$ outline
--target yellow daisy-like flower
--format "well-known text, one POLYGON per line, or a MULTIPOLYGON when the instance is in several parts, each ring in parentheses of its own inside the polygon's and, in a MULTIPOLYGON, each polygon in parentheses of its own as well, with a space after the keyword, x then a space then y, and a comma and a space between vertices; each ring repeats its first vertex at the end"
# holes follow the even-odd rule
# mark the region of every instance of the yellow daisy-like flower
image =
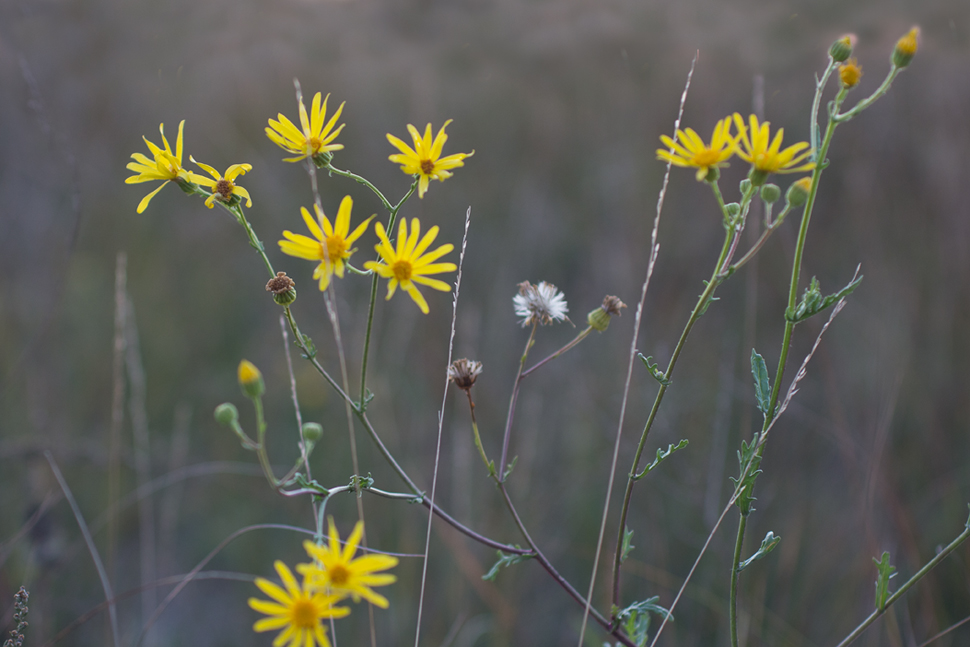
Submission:
POLYGON ((413 149, 400 139, 388 133, 387 140, 402 152, 388 157, 390 161, 401 164, 401 170, 407 174, 419 176, 418 197, 422 199, 432 179, 443 181, 453 175, 450 170, 464 165, 464 158, 474 155, 474 150, 470 153, 458 153, 441 158, 442 147, 447 140, 445 130, 452 120, 447 120, 432 142, 432 125, 428 124, 422 137, 413 125, 408 124, 407 128, 412 137, 414 145, 413 149))
POLYGON ((314 219, 306 208, 300 207, 303 219, 314 238, 286 231, 282 234, 287 240, 278 241, 281 251, 288 255, 309 260, 320 261, 312 277, 319 280, 319 287, 322 292, 326 290, 334 273, 343 279, 346 262, 356 249, 350 247, 366 230, 374 215, 368 218, 349 234, 351 209, 353 202, 350 196, 345 196, 340 205, 335 223, 332 225, 326 215, 314 204, 317 220, 314 219))
POLYGON ((303 564, 296 566, 312 583, 335 595, 342 597, 350 596, 356 602, 363 598, 384 609, 389 606, 387 599, 373 591, 370 587, 388 585, 396 581, 396 576, 389 574, 378 574, 374 572, 388 569, 397 565, 398 559, 392 556, 375 554, 354 558, 355 553, 363 532, 363 524, 359 520, 342 550, 340 544, 339 535, 331 516, 329 520, 329 546, 318 546, 309 541, 303 542, 308 555, 315 560, 315 564, 303 564))
POLYGON ((200 185, 209 187, 212 193, 205 201, 206 207, 213 208, 216 200, 228 204, 234 195, 245 199, 247 208, 252 206, 252 201, 248 191, 244 188, 235 184, 234 180, 252 169, 251 164, 232 164, 222 176, 216 169, 206 164, 198 162, 190 156, 191 161, 209 173, 213 179, 189 172, 190 179, 200 185))
POLYGON ((270 617, 258 620, 254 625, 254 631, 261 632, 284 629, 273 641, 273 647, 281 647, 286 643, 290 647, 331 647, 321 620, 344 617, 350 613, 350 608, 332 606, 342 598, 337 595, 330 595, 314 589, 306 577, 301 588, 287 566, 282 561, 276 561, 274 565, 286 589, 264 578, 256 578, 255 583, 272 601, 251 598, 247 601, 251 608, 270 617))
POLYGON ((666 135, 661 135, 661 141, 669 148, 656 150, 658 159, 666 161, 676 166, 697 168, 696 178, 699 182, 706 178, 711 168, 727 166, 726 161, 736 152, 739 136, 731 136, 731 118, 725 118, 716 123, 712 136, 710 145, 706 145, 693 129, 677 130, 678 142, 666 135))
POLYGON ((741 115, 735 112, 733 118, 739 132, 739 140, 742 146, 738 151, 738 156, 750 163, 757 174, 765 176, 772 173, 788 173, 809 171, 815 168, 815 162, 800 163, 813 153, 807 142, 800 142, 781 150, 784 128, 779 129, 772 141, 769 136, 769 122, 759 123, 757 115, 750 115, 750 135, 741 115))
POLYGON ((159 147, 143 136, 144 140, 153 156, 153 160, 140 153, 134 153, 130 156, 136 161, 128 163, 125 168, 139 174, 126 178, 125 183, 130 184, 161 180, 163 184, 144 197, 139 204, 137 210, 139 214, 144 212, 152 198, 166 185, 167 181, 177 181, 181 179, 189 179, 189 172, 182 167, 183 139, 184 119, 180 124, 174 154, 164 133, 164 123, 160 124, 160 132, 164 149, 159 147))
POLYGON ((308 157, 313 157, 332 151, 344 149, 344 145, 331 143, 340 133, 344 125, 334 128, 345 104, 342 103, 330 119, 325 123, 326 112, 329 95, 321 101, 321 93, 317 92, 313 99, 309 117, 302 100, 299 105, 300 120, 302 131, 280 112, 277 120, 269 119, 265 132, 272 141, 285 150, 296 154, 296 157, 286 158, 282 161, 298 162, 308 157))
POLYGON ((390 300, 398 285, 409 294, 424 314, 428 314, 429 308, 423 296, 418 290, 415 283, 423 284, 440 291, 450 291, 451 287, 444 282, 425 275, 453 271, 458 268, 452 263, 433 263, 437 259, 453 250, 454 246, 449 243, 441 246, 431 252, 425 253, 439 232, 438 226, 433 226, 418 243, 420 224, 418 219, 414 218, 409 236, 405 218, 400 221, 396 249, 391 244, 382 223, 375 224, 375 230, 381 241, 375 248, 383 259, 384 264, 373 261, 366 262, 364 267, 372 270, 389 281, 386 299, 390 300))

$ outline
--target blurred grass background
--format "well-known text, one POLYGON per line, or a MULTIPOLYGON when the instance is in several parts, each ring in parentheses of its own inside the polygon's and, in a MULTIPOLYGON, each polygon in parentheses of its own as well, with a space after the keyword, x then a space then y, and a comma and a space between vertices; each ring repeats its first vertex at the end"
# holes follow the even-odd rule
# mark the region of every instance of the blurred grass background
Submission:
MULTIPOLYGON (((385 133, 453 118, 445 153, 477 151, 453 177, 401 212, 442 227, 441 240, 459 243, 467 206, 473 211, 458 318, 456 354, 485 362, 475 401, 486 448, 497 458, 509 389, 524 338, 510 307, 517 282, 547 280, 564 289, 575 322, 610 293, 632 305, 626 316, 525 382, 511 449, 520 458, 509 487, 539 544, 580 591, 587 587, 617 418, 626 357, 663 167, 654 159, 660 133, 670 133, 690 59, 700 51, 684 121, 705 135, 726 113, 751 111, 754 77, 763 76, 765 115, 791 142, 807 139, 809 103, 830 42, 852 30, 865 74, 855 100, 879 86, 894 41, 916 22, 923 30, 918 56, 882 101, 837 132, 809 236, 804 275, 835 291, 861 262, 865 280, 824 340, 800 392, 768 447, 745 553, 770 529, 783 538, 777 551, 742 575, 741 630, 746 645, 833 645, 872 609, 873 556, 890 549, 902 581, 961 530, 970 497, 968 410, 970 219, 966 195, 970 141, 970 5, 954 0, 725 2, 633 0, 492 0, 120 2, 116 0, 6 0, 0 4, 0 609, 5 626, 20 582, 31 590, 28 644, 40 645, 104 598, 90 559, 41 451, 51 449, 92 525, 107 511, 115 256, 124 250, 143 367, 152 477, 207 461, 239 462, 234 470, 181 481, 153 495, 158 578, 186 572, 231 532, 250 523, 312 524, 305 501, 281 501, 251 468, 256 462, 210 415, 217 403, 232 399, 253 427, 235 383, 235 366, 245 356, 264 370, 274 462, 290 465, 296 433, 276 308, 264 291, 264 270, 232 219, 169 186, 139 216, 134 209, 149 185, 124 186, 128 158, 164 121, 172 138, 185 118, 186 152, 221 169, 239 161, 254 165, 244 182, 256 202, 248 213, 276 265, 298 281, 297 317, 336 374, 332 336, 307 263, 283 257, 274 243, 283 229, 303 230, 297 209, 311 201, 306 175, 262 134, 268 116, 296 116, 292 79, 347 103, 336 165, 366 175, 396 201, 410 181, 390 162, 385 133), (26 533, 17 534, 45 500, 53 504, 26 533)), ((727 496, 739 440, 751 434, 754 402, 748 365, 751 342, 774 367, 797 222, 778 232, 757 261, 726 284, 691 338, 647 450, 687 437, 691 444, 638 486, 631 518, 636 548, 624 571, 624 601, 673 597, 727 496)), ((423 645, 560 645, 574 642, 582 611, 532 562, 482 582, 495 554, 435 522, 423 645)), ((393 452, 422 486, 429 487, 451 309, 448 295, 433 294, 427 318, 403 295, 377 305, 370 386, 377 394, 369 412, 393 452)), ((674 171, 661 227, 661 255, 647 301, 639 348, 664 364, 718 251, 721 231, 711 194, 686 171, 674 171)), ((252 633, 251 584, 207 579, 190 585, 160 617, 152 644, 266 645, 272 636, 252 633)), ((474 455, 466 409, 452 397, 446 413, 438 501, 463 522, 505 541, 522 542, 474 455)), ((861 640, 863 645, 915 645, 970 613, 969 548, 962 547, 861 640)), ((688 589, 664 645, 727 645, 727 574, 736 521, 732 512, 688 589)), ((326 484, 345 484, 351 472, 343 406, 297 356, 296 370, 305 419, 322 422, 326 435, 313 458, 315 475, 326 484)), ((208 568, 272 577, 272 560, 300 561, 302 536, 262 529, 232 542, 208 568)), ((367 497, 364 501, 371 545, 406 552, 423 550, 424 509, 367 497)), ((405 558, 377 621, 380 644, 407 644, 414 632, 421 561, 405 558)), ((139 515, 129 506, 119 514, 113 585, 120 592, 139 586, 139 515)), ((342 322, 355 383, 369 281, 352 276, 338 284, 342 322)), ((624 474, 657 385, 637 369, 618 470, 624 474)), ((355 197, 355 221, 382 209, 375 198, 350 181, 334 178, 322 182, 323 207, 333 214, 343 194, 355 197)), ((360 434, 361 465, 387 490, 403 487, 360 434)), ((121 494, 137 486, 131 412, 126 411, 121 494)), ((367 612, 361 608, 337 626, 341 643, 365 644, 367 612)), ((136 595, 119 604, 125 644, 133 644, 142 620, 136 595)), ((104 644, 109 637, 99 616, 58 644, 104 644)), ((533 357, 543 357, 575 334, 567 325, 542 330, 533 357)), ((797 329, 787 383, 822 323, 814 320, 797 329)), ((357 512, 348 498, 330 504, 345 535, 357 512)), ((737 160, 721 182, 730 195, 745 171, 737 160)), ((935 644, 967 645, 967 626, 935 644)), ((600 584, 594 602, 605 611, 608 587, 600 584)), ((366 235, 357 258, 369 258, 373 235, 366 235)), ((94 537, 107 552, 106 525, 94 537)))

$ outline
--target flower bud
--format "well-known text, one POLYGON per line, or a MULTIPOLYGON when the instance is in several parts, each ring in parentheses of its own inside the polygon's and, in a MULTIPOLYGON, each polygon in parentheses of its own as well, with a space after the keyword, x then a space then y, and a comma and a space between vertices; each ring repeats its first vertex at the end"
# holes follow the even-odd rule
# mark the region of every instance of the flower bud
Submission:
POLYGON ((751 189, 752 183, 750 179, 746 178, 740 182, 739 186, 739 190, 742 195, 746 195, 751 189))
POLYGON ((767 183, 761 189, 760 194, 763 201, 769 204, 772 204, 778 201, 781 195, 780 189, 776 184, 767 183))
POLYGON ((244 359, 239 364, 237 373, 239 384, 244 394, 251 399, 255 399, 261 397, 265 391, 263 378, 257 367, 249 361, 244 359))
POLYGON ((914 26, 908 33, 898 40, 895 46, 891 57, 891 61, 893 65, 899 68, 903 68, 909 65, 916 53, 918 48, 918 39, 920 32, 918 27, 914 26))
POLYGON ((214 412, 214 419, 220 424, 224 426, 229 426, 238 420, 238 409, 231 403, 226 402, 217 406, 214 412))
POLYGON ((855 34, 847 34, 836 40, 831 46, 829 50, 829 55, 833 61, 840 63, 844 62, 851 56, 856 39, 855 34))
POLYGON ((587 317, 588 325, 600 332, 604 331, 608 328, 610 321, 613 316, 620 316, 622 309, 628 307, 618 297, 612 296, 606 296, 603 301, 602 305, 589 313, 587 317))
POLYGON ((728 216, 732 218, 737 217, 741 210, 740 204, 733 202, 725 205, 726 213, 727 211, 728 216))
POLYGON ((323 432, 322 426, 320 424, 313 422, 308 422, 303 424, 302 429, 302 434, 305 441, 310 444, 314 444, 321 439, 323 432))
POLYGON ((296 299, 297 294, 295 288, 295 282, 283 272, 277 272, 276 276, 268 281, 266 285, 266 290, 273 292, 273 301, 282 306, 287 306, 293 303, 296 299))
POLYGON ((793 183, 789 188, 786 194, 786 200, 789 205, 793 207, 798 207, 806 202, 811 190, 812 182, 811 176, 806 176, 793 183))
POLYGON ((861 78, 862 74, 862 68, 857 62, 855 58, 850 58, 847 62, 839 66, 839 75, 840 83, 843 88, 850 89, 856 86, 861 78))

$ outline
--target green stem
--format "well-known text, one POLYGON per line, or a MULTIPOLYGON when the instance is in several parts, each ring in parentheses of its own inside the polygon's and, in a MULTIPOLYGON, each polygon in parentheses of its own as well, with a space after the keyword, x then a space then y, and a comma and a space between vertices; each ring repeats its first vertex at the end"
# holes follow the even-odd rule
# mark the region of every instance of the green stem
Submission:
POLYGON ((474 410, 475 406, 470 394, 470 389, 464 389, 469 403, 471 420, 475 445, 491 478, 496 478, 496 474, 494 464, 490 462, 484 450, 481 439, 474 410))
POLYGON ((963 532, 933 558, 887 599, 882 609, 876 609, 844 639, 836 647, 845 647, 858 638, 864 630, 868 627, 907 591, 952 552, 970 537, 970 519, 963 532))
POLYGON ((575 347, 593 331, 592 326, 588 326, 585 330, 581 331, 574 339, 558 350, 523 372, 520 377, 524 378, 540 367, 575 347))
MULTIPOLYGON (((359 405, 362 409, 366 409, 366 380, 371 336, 378 284, 378 275, 374 272, 372 279, 364 344, 361 366, 360 394, 359 405)), ((418 183, 417 178, 413 181, 409 190, 401 200, 395 205, 391 206, 380 192, 361 177, 360 180, 374 190, 384 203, 389 212, 389 218, 386 230, 388 236, 393 238, 392 228, 396 219, 399 210, 415 191, 418 183)), ((354 179, 360 177, 351 173, 346 174, 354 179)), ((327 167, 332 170, 338 171, 332 167, 327 167)), ((348 172, 337 172, 343 174, 348 172)))
POLYGON ((521 356, 519 365, 511 396, 503 438, 503 442, 500 462, 498 472, 502 481, 506 479, 506 467, 512 422, 514 418, 515 408, 520 385, 523 377, 523 370, 529 351, 535 340, 535 335, 538 324, 538 320, 534 320, 532 326, 525 348, 521 356))
POLYGON ((821 101, 822 94, 830 76, 837 64, 830 56, 828 64, 820 80, 817 81, 815 94, 812 105, 810 125, 810 138, 811 146, 816 150, 812 159, 817 161, 819 159, 818 152, 820 145, 818 130, 818 113, 821 101))
POLYGON ((732 647, 738 647, 737 616, 737 601, 738 569, 741 558, 741 554, 747 517, 741 514, 734 553, 731 572, 730 595, 730 611, 729 615, 730 619, 730 623, 731 643, 732 647))
POLYGON ((279 481, 276 479, 267 455, 265 444, 265 434, 267 426, 265 422, 261 398, 257 397, 252 399, 257 419, 257 446, 256 450, 260 465, 268 482, 273 489, 279 491, 279 481))
MULTIPOLYGON (((661 384, 641 435, 629 474, 620 514, 612 576, 613 587, 612 604, 617 607, 619 603, 619 575, 622 553, 622 539, 628 516, 633 489, 636 482, 635 477, 645 446, 648 435, 652 427, 669 384, 661 384)), ((732 245, 732 239, 738 238, 740 231, 725 231, 725 239, 713 272, 704 290, 696 303, 675 347, 664 376, 669 381, 688 336, 694 325, 708 305, 720 281, 723 266, 729 260, 728 252, 732 245)))
POLYGON ((871 105, 888 91, 895 77, 901 69, 892 64, 889 72, 883 82, 872 95, 860 101, 856 106, 844 113, 835 115, 834 120, 839 123, 850 120, 871 105))

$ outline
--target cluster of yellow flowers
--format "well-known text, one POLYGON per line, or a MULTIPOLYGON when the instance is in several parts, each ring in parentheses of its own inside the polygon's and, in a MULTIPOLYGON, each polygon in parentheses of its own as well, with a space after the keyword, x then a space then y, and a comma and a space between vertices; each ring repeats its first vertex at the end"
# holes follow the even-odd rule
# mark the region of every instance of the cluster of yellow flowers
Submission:
MULTIPOLYGON (((432 227, 421 237, 421 222, 414 217, 409 224, 405 218, 400 221, 395 246, 382 224, 376 224, 375 229, 379 242, 374 246, 382 262, 368 261, 363 266, 389 281, 386 299, 391 299, 398 286, 408 293, 424 314, 429 312, 429 305, 415 284, 421 284, 442 291, 450 291, 450 285, 427 275, 455 271, 455 263, 434 261, 454 250, 453 244, 444 244, 428 252, 439 231, 437 226, 432 227)), ((243 198, 252 207, 249 191, 235 183, 236 179, 252 169, 251 164, 234 164, 222 175, 209 165, 190 160, 209 174, 211 178, 188 171, 182 166, 184 121, 181 121, 174 153, 164 133, 164 123, 160 126, 163 148, 144 138, 153 158, 135 152, 127 168, 137 174, 126 179, 127 184, 162 180, 161 185, 142 199, 137 210, 141 214, 156 194, 169 182, 174 182, 187 192, 206 195, 206 205, 211 208, 218 202, 229 208, 237 207, 243 198)), ((336 219, 332 222, 318 205, 314 205, 315 217, 305 207, 300 210, 311 237, 285 230, 279 245, 284 254, 317 262, 313 275, 321 291, 327 290, 333 275, 343 279, 350 256, 356 251, 352 244, 365 233, 373 215, 350 232, 352 198, 346 195, 339 206, 336 219)), ((301 100, 299 104, 299 128, 283 114, 269 120, 265 131, 270 140, 295 156, 283 159, 288 162, 299 162, 308 159, 321 168, 328 167, 333 152, 344 148, 334 141, 345 125, 336 125, 345 104, 340 105, 328 121, 326 114, 328 99, 318 92, 314 95, 309 113, 301 100)), ((411 123, 407 127, 413 141, 413 148, 397 137, 387 133, 387 139, 399 152, 389 156, 389 160, 400 165, 403 172, 416 178, 419 198, 423 198, 432 180, 444 181, 474 153, 458 153, 442 157, 448 119, 433 139, 430 122, 422 135, 411 123)))
POLYGON ((752 166, 752 181, 759 180, 761 184, 770 173, 789 173, 809 171, 815 168, 815 162, 804 162, 812 153, 808 142, 800 142, 782 149, 784 129, 779 129, 772 140, 770 136, 770 122, 759 122, 757 115, 751 114, 747 126, 740 114, 734 113, 733 117, 727 117, 717 122, 708 146, 692 128, 677 129, 677 141, 666 135, 661 135, 661 140, 669 149, 657 149, 657 158, 677 166, 697 168, 696 179, 700 181, 715 177, 713 170, 727 165, 727 160, 736 154, 752 166), (732 134, 732 124, 737 130, 737 134, 732 134))
POLYGON ((374 591, 371 587, 388 585, 397 580, 394 575, 378 572, 394 567, 399 562, 394 556, 373 554, 354 558, 363 530, 363 524, 358 522, 343 548, 332 518, 329 518, 328 545, 318 545, 308 541, 303 544, 313 563, 297 565, 296 569, 303 579, 302 584, 298 582, 289 568, 281 561, 277 560, 274 565, 284 587, 263 578, 256 578, 255 583, 271 600, 252 598, 248 601, 251 608, 268 616, 257 621, 253 627, 256 632, 282 630, 273 642, 274 647, 282 647, 285 643, 291 647, 331 647, 322 621, 344 617, 350 613, 350 608, 335 606, 349 596, 356 603, 362 598, 381 608, 388 608, 388 600, 374 591))

